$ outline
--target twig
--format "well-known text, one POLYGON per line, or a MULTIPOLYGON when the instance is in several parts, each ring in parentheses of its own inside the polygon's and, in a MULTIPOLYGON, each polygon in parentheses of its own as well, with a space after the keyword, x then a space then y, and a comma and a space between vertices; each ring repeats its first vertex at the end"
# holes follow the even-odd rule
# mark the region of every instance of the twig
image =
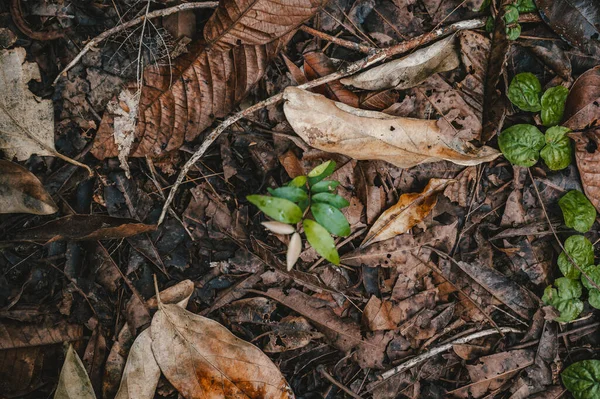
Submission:
POLYGON ((464 344, 476 339, 499 333, 522 333, 522 331, 511 327, 500 327, 499 330, 493 329, 484 330, 455 340, 448 343, 432 349, 417 356, 395 367, 380 374, 378 378, 380 383, 395 375, 403 372, 434 356, 435 356, 450 349, 455 345, 460 344, 464 344))
POLYGON ((369 54, 376 50, 375 48, 358 43, 338 38, 324 33, 312 28, 305 25, 302 25, 299 29, 304 32, 316 37, 335 44, 349 49, 367 54, 369 54))
POLYGON ((214 1, 210 1, 204 2, 185 3, 172 7, 164 9, 153 11, 110 29, 90 40, 74 59, 63 69, 53 82, 54 86, 62 76, 66 76, 66 73, 78 63, 84 55, 100 43, 116 33, 123 31, 143 22, 147 19, 151 19, 169 15, 186 10, 202 8, 215 8, 218 6, 218 2, 214 1))
POLYGON ((358 395, 351 390, 347 387, 338 381, 326 371, 323 365, 318 365, 317 369, 321 374, 322 376, 341 390, 353 398, 358 399, 362 399, 362 397, 358 395))
MULTIPOLYGON (((479 18, 455 23, 422 35, 408 41, 383 49, 377 50, 370 55, 343 68, 333 73, 299 86, 297 88, 307 89, 319 86, 353 74, 390 57, 407 52, 422 45, 461 30, 482 28, 485 24, 486 18, 479 18)), ((160 225, 163 221, 171 203, 179 186, 191 168, 204 154, 210 145, 230 126, 239 120, 251 114, 268 106, 276 104, 283 100, 283 93, 279 93, 229 117, 207 135, 205 139, 198 149, 184 165, 178 176, 176 181, 171 190, 163 207, 158 223, 160 225)))

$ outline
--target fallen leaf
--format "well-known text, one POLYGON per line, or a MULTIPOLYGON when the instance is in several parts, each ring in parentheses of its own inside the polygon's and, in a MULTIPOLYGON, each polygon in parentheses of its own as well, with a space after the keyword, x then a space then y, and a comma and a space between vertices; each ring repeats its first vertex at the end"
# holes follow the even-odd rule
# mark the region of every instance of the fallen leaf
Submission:
POLYGON ((587 197, 600 213, 600 129, 591 129, 583 133, 572 134, 568 135, 575 141, 575 157, 582 183, 584 191, 587 197))
POLYGON ((96 398, 89 378, 81 360, 71 345, 69 345, 59 379, 58 385, 54 395, 54 399, 94 399, 96 398))
POLYGON ((78 340, 83 337, 83 326, 74 324, 65 324, 47 325, 15 323, 4 321, 0 325, 0 351, 4 350, 57 344, 65 342, 70 342, 78 340))
POLYGON ((382 214, 373 225, 362 242, 360 247, 365 247, 375 242, 386 240, 406 232, 415 225, 423 220, 431 211, 437 202, 437 194, 444 189, 449 184, 455 182, 453 179, 431 179, 427 185, 421 193, 402 194, 397 203, 382 214))
POLYGON ((299 349, 306 346, 314 339, 318 339, 324 336, 314 330, 305 317, 287 316, 273 326, 273 330, 268 334, 269 340, 265 346, 264 351, 268 353, 279 353, 287 351, 299 349))
POLYGON ((569 128, 574 131, 584 130, 594 126, 598 126, 600 119, 600 66, 597 66, 580 75, 571 88, 565 104, 565 109, 563 117, 565 121, 562 125, 569 128))
POLYGON ((159 308, 152 320, 151 329, 153 354, 162 372, 173 386, 187 399, 212 397, 217 398, 242 397, 265 398, 293 398, 294 396, 284 377, 272 361, 261 351, 253 345, 238 338, 216 321, 191 313, 178 306, 159 302, 159 308))
POLYGON ((433 74, 451 70, 457 68, 460 63, 456 41, 456 37, 452 35, 424 48, 418 50, 402 58, 388 62, 364 72, 340 80, 341 84, 348 85, 367 90, 380 90, 394 88, 398 90, 407 89, 416 86, 433 74))
POLYGON ((194 10, 182 10, 179 12, 163 17, 162 22, 163 27, 168 31, 170 35, 176 39, 179 39, 183 37, 193 38, 196 32, 196 15, 194 10))
MULTIPOLYGON (((314 51, 303 54, 304 62, 304 72, 309 81, 314 80, 320 77, 336 72, 336 68, 330 58, 320 51, 314 51)), ((359 107, 359 99, 357 95, 343 86, 338 80, 316 87, 312 91, 323 95, 332 100, 341 102, 350 106, 355 107, 359 107)))
POLYGON ((156 387, 158 384, 161 372, 152 352, 152 341, 150 329, 146 329, 140 333, 131 347, 123 373, 120 386, 114 399, 154 399, 156 387))
POLYGON ((58 208, 37 177, 25 168, 15 163, 3 160, 0 160, 0 213, 27 213, 41 215, 46 215, 56 213, 58 208))
POLYGON ((584 52, 595 57, 600 57, 600 4, 594 0, 535 0, 541 17, 554 31, 572 45, 579 48, 584 52))
MULTIPOLYGON (((134 141, 129 155, 133 157, 156 157, 180 147, 184 141, 192 141, 218 118, 222 118, 232 111, 264 74, 268 63, 288 41, 297 27, 314 15, 325 4, 324 0, 301 0, 295 3, 284 3, 267 0, 244 2, 237 0, 222 0, 217 9, 205 25, 204 34, 206 45, 198 44, 187 53, 180 56, 170 65, 153 65, 145 69, 137 117, 138 121, 134 141)), ((119 152, 114 139, 114 114, 105 111, 91 151, 94 156, 100 159, 117 156, 119 152)), ((135 84, 123 89, 136 91, 135 84)))
POLYGON ((384 160, 398 167, 407 168, 423 163, 446 160, 463 165, 475 165, 492 160, 499 156, 499 152, 489 147, 477 148, 466 142, 443 134, 436 121, 394 117, 380 112, 361 110, 329 100, 322 96, 293 87, 287 87, 284 92, 285 100, 284 111, 288 121, 296 133, 302 137, 309 145, 324 151, 339 153, 358 159, 384 160))
POLYGON ((432 309, 435 305, 437 293, 437 289, 433 289, 418 293, 399 302, 395 302, 386 300, 383 301, 373 295, 363 310, 363 320, 371 331, 386 330, 393 330, 411 317, 424 309, 432 309))
POLYGON ((154 231, 156 226, 141 223, 134 219, 119 218, 102 215, 72 215, 60 218, 37 227, 21 231, 16 236, 16 240, 43 242, 48 243, 63 240, 79 241, 104 240, 125 238, 139 234, 154 231))

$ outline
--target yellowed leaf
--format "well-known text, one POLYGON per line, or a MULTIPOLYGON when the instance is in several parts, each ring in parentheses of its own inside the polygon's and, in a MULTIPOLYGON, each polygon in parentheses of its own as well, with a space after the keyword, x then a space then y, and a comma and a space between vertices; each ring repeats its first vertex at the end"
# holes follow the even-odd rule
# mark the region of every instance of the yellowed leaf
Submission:
POLYGON ((493 160, 501 154, 491 147, 485 146, 478 148, 441 130, 436 120, 423 120, 390 116, 381 112, 362 110, 329 100, 323 96, 293 87, 287 87, 284 92, 285 103, 284 110, 287 119, 294 131, 310 145, 321 150, 343 154, 359 160, 383 160, 400 167, 407 168, 423 163, 446 160, 462 165, 475 165, 493 160))
POLYGON ((71 345, 69 345, 59 379, 58 385, 55 392, 54 399, 96 399, 90 380, 84 367, 81 360, 71 345))
POLYGON ((186 399, 229 398, 249 398, 258 399, 293 398, 294 395, 280 371, 270 359, 255 346, 238 338, 218 322, 189 312, 176 305, 172 305, 159 303, 159 309, 153 318, 151 326, 152 348, 156 360, 161 370, 168 380, 186 399))
POLYGON ((0 160, 0 213, 29 213, 33 214, 44 215, 56 213, 58 209, 49 194, 47 193, 39 179, 25 168, 17 164, 8 161, 0 160))
POLYGON ((437 194, 449 184, 455 182, 453 179, 431 179, 425 188, 422 193, 410 193, 401 195, 398 203, 385 211, 382 214, 373 225, 360 247, 364 247, 373 243, 391 238, 404 233, 412 227, 421 221, 431 212, 437 201, 437 194))

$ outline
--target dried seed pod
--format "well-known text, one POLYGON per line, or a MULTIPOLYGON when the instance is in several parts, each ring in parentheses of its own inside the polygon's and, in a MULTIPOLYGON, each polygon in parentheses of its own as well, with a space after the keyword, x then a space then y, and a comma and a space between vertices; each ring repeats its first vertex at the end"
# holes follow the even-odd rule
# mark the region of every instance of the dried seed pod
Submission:
POLYGON ((287 270, 290 271, 293 267, 297 261, 301 253, 302 245, 301 237, 299 233, 295 232, 292 236, 289 243, 287 252, 286 257, 287 270))
POLYGON ((291 225, 285 223, 274 221, 270 221, 266 222, 262 222, 261 224, 267 229, 272 232, 276 234, 291 234, 295 232, 295 228, 291 225))

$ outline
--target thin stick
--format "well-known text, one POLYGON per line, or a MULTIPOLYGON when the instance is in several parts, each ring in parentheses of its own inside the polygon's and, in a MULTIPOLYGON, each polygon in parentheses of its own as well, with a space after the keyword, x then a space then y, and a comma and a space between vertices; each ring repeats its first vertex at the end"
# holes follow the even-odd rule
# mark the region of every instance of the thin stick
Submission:
MULTIPOLYGON (((422 45, 461 30, 482 28, 485 24, 487 18, 481 18, 458 22, 422 35, 410 40, 391 47, 378 50, 370 55, 343 68, 333 73, 299 86, 302 89, 308 89, 322 85, 356 73, 387 58, 404 53, 422 45)), ((205 139, 198 149, 184 165, 178 176, 176 181, 171 190, 163 207, 158 223, 159 226, 163 221, 179 186, 191 168, 204 154, 208 148, 227 128, 241 119, 268 106, 276 104, 283 100, 283 93, 279 93, 229 117, 207 135, 205 139)))
POLYGON ((176 13, 185 10, 204 8, 216 8, 219 2, 213 1, 208 2, 190 3, 185 3, 172 7, 160 10, 157 10, 133 19, 123 24, 114 27, 102 33, 89 41, 76 57, 63 69, 53 82, 54 86, 62 76, 66 76, 66 73, 76 65, 81 60, 84 55, 100 43, 116 33, 123 31, 143 22, 147 19, 151 19, 176 13))
POLYGON ((369 54, 377 50, 372 47, 358 43, 338 38, 324 33, 312 28, 305 25, 301 25, 299 29, 304 32, 316 37, 335 44, 355 51, 364 53, 369 54))
POLYGON ((378 377, 381 382, 397 374, 405 371, 428 359, 446 351, 450 349, 455 345, 460 344, 464 344, 476 339, 500 333, 522 333, 522 331, 511 327, 500 327, 499 330, 493 329, 484 330, 455 340, 448 343, 432 349, 401 364, 383 373, 378 377))
POLYGON ((363 399, 363 398, 355 393, 347 387, 338 381, 326 371, 323 365, 318 365, 317 369, 321 374, 324 378, 325 378, 331 383, 350 396, 355 399, 363 399))

